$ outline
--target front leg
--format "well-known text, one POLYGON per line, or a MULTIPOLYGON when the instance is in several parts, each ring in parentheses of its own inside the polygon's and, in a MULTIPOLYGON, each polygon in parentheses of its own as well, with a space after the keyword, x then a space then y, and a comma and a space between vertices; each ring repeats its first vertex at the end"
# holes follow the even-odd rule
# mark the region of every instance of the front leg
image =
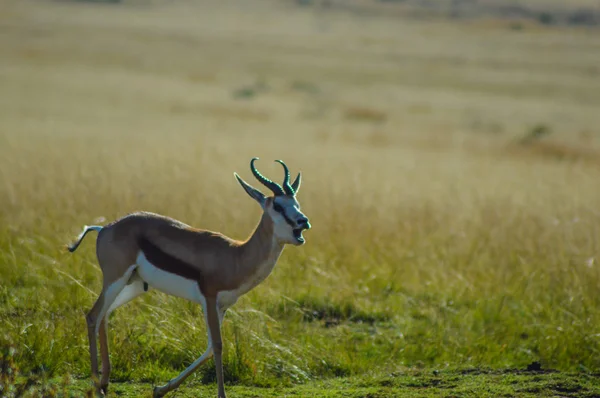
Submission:
POLYGON ((179 387, 184 380, 190 375, 199 367, 211 357, 213 356, 213 350, 209 335, 209 341, 208 346, 206 350, 202 355, 175 378, 172 379, 163 386, 156 386, 153 391, 153 397, 156 398, 162 397, 169 392, 179 387))
MULTIPOLYGON (((153 391, 153 398, 158 398, 162 397, 169 392, 179 387, 183 382, 188 377, 198 368, 214 355, 213 346, 213 342, 211 336, 211 332, 208 315, 207 305, 203 304, 203 311, 207 327, 208 341, 208 346, 205 352, 182 372, 176 377, 170 380, 164 386, 156 386, 153 391)), ((218 307, 218 313, 219 323, 221 323, 227 308, 225 307, 218 307)))
POLYGON ((206 299, 207 318, 214 354, 215 363, 218 388, 218 398, 226 398, 224 387, 223 367, 222 360, 222 347, 220 313, 217 303, 216 297, 206 299))

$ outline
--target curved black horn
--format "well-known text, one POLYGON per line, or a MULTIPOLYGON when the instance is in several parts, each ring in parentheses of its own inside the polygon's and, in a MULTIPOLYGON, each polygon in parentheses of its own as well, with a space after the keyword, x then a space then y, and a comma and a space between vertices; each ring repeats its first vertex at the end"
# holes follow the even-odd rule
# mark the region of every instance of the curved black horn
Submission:
POLYGON ((281 160, 277 160, 275 161, 279 163, 283 166, 284 170, 284 179, 282 184, 285 191, 287 195, 294 195, 295 191, 290 184, 289 179, 290 181, 290 173, 288 168, 285 163, 281 160))
POLYGON ((254 162, 260 158, 254 157, 250 163, 250 167, 252 172, 256 179, 268 188, 276 195, 285 195, 285 193, 281 187, 276 183, 270 180, 261 174, 255 167, 254 162))
POLYGON ((301 182, 301 173, 299 172, 296 178, 292 183, 292 188, 296 194, 298 192, 301 182))

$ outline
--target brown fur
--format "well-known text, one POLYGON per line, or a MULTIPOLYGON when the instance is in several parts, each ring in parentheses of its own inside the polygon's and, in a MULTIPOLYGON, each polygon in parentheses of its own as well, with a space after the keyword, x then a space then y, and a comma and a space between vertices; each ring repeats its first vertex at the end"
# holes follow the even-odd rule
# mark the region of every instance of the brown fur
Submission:
MULTIPOLYGON (((106 226, 99 234, 97 240, 97 255, 105 280, 105 285, 109 285, 121 277, 135 261, 141 249, 152 264, 162 269, 189 279, 197 280, 204 296, 216 296, 221 291, 237 289, 241 284, 250 279, 258 266, 266 261, 276 247, 272 247, 273 223, 268 215, 264 214, 254 232, 246 241, 238 241, 216 232, 192 228, 185 224, 171 218, 147 212, 139 212, 124 217, 106 226)), ((280 250, 284 245, 278 245, 280 250)))
MULTIPOLYGON (((96 245, 97 258, 103 273, 104 285, 102 292, 87 316, 93 379, 98 377, 98 366, 95 327, 100 322, 100 346, 102 357, 102 378, 98 387, 105 392, 108 385, 110 369, 106 331, 106 316, 100 319, 106 288, 123 277, 131 266, 136 263, 140 250, 152 264, 166 271, 197 282, 207 304, 207 321, 211 332, 220 397, 225 397, 223 382, 221 350, 222 350, 217 298, 219 292, 237 290, 242 294, 251 289, 267 277, 284 247, 283 243, 274 241, 274 223, 266 211, 251 236, 246 241, 237 241, 217 232, 194 228, 175 219, 148 212, 138 212, 126 216, 104 227, 99 233, 96 245)), ((155 389, 155 397, 177 387, 169 384, 166 389, 155 389)), ((271 206, 272 198, 267 198, 267 205, 271 206)))
MULTIPOLYGON (((263 207, 264 211, 259 223, 250 237, 244 241, 235 240, 217 232, 194 228, 175 219, 148 212, 139 212, 128 215, 103 227, 96 226, 86 227, 76 242, 68 247, 71 252, 75 251, 89 230, 99 231, 96 244, 97 258, 103 273, 103 288, 96 302, 86 317, 91 357, 92 377, 97 383, 97 393, 106 392, 109 380, 110 368, 107 334, 107 313, 142 293, 139 286, 140 277, 137 273, 137 261, 141 251, 151 264, 165 271, 196 282, 206 302, 205 315, 210 332, 212 347, 177 377, 161 387, 154 387, 154 397, 159 397, 176 388, 199 366, 213 354, 215 362, 219 397, 225 398, 222 362, 221 319, 228 307, 234 304, 238 298, 263 281, 271 272, 286 243, 300 245, 305 243, 300 231, 311 228, 308 220, 301 212, 294 196, 286 197, 285 201, 293 216, 278 208, 282 206, 281 199, 275 207, 273 196, 267 197, 234 174, 247 193, 263 207), (100 346, 102 357, 102 379, 98 382, 97 334, 100 334, 100 346), (120 300, 119 295, 126 284, 134 284, 131 288, 120 300)), ((299 186, 300 174, 293 184, 299 186)), ((149 281, 143 281, 145 291, 149 281)))

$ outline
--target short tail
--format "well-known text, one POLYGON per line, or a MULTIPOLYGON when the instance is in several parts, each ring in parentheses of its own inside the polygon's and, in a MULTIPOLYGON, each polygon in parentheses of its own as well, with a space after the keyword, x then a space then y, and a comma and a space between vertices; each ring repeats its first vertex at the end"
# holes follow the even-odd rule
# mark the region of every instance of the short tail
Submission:
POLYGON ((71 253, 75 251, 79 246, 84 238, 87 234, 89 232, 93 230, 99 232, 104 228, 101 226, 85 226, 83 231, 82 232, 78 237, 76 241, 67 246, 67 248, 71 253))

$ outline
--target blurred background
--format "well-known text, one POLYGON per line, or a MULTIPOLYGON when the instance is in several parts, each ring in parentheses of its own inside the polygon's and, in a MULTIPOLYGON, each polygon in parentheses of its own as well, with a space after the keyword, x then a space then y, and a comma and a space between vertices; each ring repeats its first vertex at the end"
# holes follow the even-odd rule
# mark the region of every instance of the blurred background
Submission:
MULTIPOLYGON (((234 181, 233 171, 258 188, 248 169, 251 157, 259 156, 258 170, 279 182, 284 174, 273 159, 284 159, 293 173, 303 171, 303 183, 298 198, 313 226, 302 248, 287 248, 270 278, 241 300, 225 323, 227 380, 251 384, 381 372, 416 367, 441 368, 523 366, 536 361, 560 370, 600 369, 598 239, 600 215, 600 3, 596 0, 347 0, 114 1, 2 0, 0 8, 0 320, 6 325, 4 346, 17 345, 16 361, 22 372, 89 374, 84 315, 100 291, 101 279, 91 240, 70 258, 59 250, 86 224, 105 223, 135 210, 154 211, 243 240, 260 218, 260 210, 234 181)), ((125 380, 167 380, 202 352, 207 340, 199 307, 153 293, 114 313, 110 332, 116 379, 125 380)), ((208 368, 202 380, 213 380, 208 368)))

